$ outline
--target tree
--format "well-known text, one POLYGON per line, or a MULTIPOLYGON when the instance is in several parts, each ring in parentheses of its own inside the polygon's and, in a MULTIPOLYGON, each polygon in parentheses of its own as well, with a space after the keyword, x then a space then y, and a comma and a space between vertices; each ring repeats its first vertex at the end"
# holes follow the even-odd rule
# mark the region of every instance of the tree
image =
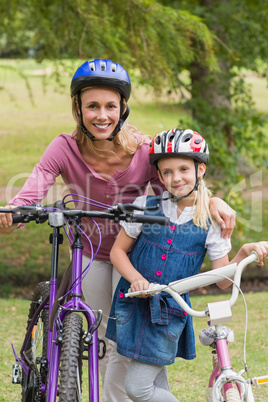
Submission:
POLYGON ((30 48, 38 60, 47 59, 79 58, 86 59, 101 57, 107 57, 118 61, 128 68, 133 68, 140 71, 142 82, 152 86, 158 91, 167 81, 170 86, 174 86, 174 75, 171 67, 174 63, 183 68, 187 67, 191 62, 201 60, 211 68, 215 62, 212 49, 212 36, 206 26, 199 18, 184 10, 176 10, 161 4, 154 0, 129 0, 125 1, 117 0, 67 0, 63 2, 56 0, 32 0, 10 1, 5 0, 1 6, 4 17, 6 35, 0 48, 1 55, 7 54, 11 43, 16 43, 16 36, 22 36, 23 45, 21 51, 11 47, 15 56, 24 52, 25 57, 30 48), (193 38, 200 46, 193 48, 193 38))
POLYGON ((211 155, 211 164, 215 173, 226 185, 226 195, 242 174, 237 168, 254 162, 263 163, 258 156, 259 142, 264 139, 262 128, 264 121, 263 117, 254 109, 250 89, 246 84, 244 70, 248 69, 261 73, 262 66, 267 67, 268 49, 268 35, 267 24, 268 0, 262 0, 192 0, 89 0, 64 0, 2 0, 0 9, 3 20, 0 45, 1 54, 8 54, 7 50, 26 55, 30 48, 37 60, 75 58, 88 59, 98 57, 110 58, 133 70, 143 84, 150 85, 158 93, 164 90, 179 91, 185 87, 189 94, 188 99, 184 104, 192 114, 192 118, 180 121, 180 125, 191 125, 204 134, 210 143, 211 155), (188 71, 188 81, 183 81, 181 73, 188 71), (21 37, 20 53, 17 47, 21 37))
MULTIPOLYGON (((224 2, 208 0, 190 1, 192 12, 202 18, 208 27, 215 35, 215 52, 218 62, 218 71, 213 71, 195 61, 190 65, 191 88, 193 116, 205 127, 209 120, 211 127, 220 131, 223 135, 221 145, 225 145, 227 150, 236 150, 235 155, 231 155, 233 163, 237 164, 238 160, 235 156, 241 157, 243 151, 252 154, 252 147, 260 142, 263 136, 260 128, 263 124, 262 118, 254 109, 250 90, 245 81, 245 69, 259 73, 263 73, 262 69, 264 65, 260 63, 260 59, 267 62, 268 56, 268 50, 266 45, 268 38, 266 26, 267 22, 268 1, 245 1, 229 0, 224 2)), ((189 2, 183 2, 183 6, 189 8, 189 2)))

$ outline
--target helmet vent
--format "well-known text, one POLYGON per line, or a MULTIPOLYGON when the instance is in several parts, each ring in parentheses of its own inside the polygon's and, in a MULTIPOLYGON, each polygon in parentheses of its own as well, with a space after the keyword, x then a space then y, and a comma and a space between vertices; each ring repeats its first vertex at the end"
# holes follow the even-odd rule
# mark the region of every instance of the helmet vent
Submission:
POLYGON ((89 64, 90 69, 91 71, 95 71, 95 65, 93 62, 89 64))
POLYGON ((112 71, 115 72, 116 72, 116 64, 113 63, 112 66, 112 71))
POLYGON ((161 137, 159 136, 158 135, 155 139, 155 144, 158 145, 159 145, 161 141, 161 137))
POLYGON ((105 62, 101 62, 100 64, 102 72, 103 71, 107 70, 106 69, 106 63, 105 62))
POLYGON ((183 143, 190 141, 192 138, 192 134, 187 134, 182 138, 182 142, 185 142, 183 143))

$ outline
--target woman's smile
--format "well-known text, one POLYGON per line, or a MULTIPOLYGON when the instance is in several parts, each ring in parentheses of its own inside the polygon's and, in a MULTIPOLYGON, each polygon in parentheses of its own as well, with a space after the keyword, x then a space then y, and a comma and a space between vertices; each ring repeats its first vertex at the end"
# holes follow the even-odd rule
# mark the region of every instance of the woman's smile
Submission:
POLYGON ((112 123, 107 123, 109 124, 93 124, 97 129, 102 131, 107 129, 111 124, 112 123))

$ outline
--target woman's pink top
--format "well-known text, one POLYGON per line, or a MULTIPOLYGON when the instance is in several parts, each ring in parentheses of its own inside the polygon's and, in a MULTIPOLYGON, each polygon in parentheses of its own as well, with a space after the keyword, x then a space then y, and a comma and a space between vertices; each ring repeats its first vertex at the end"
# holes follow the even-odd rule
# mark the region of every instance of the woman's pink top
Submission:
MULTIPOLYGON (((81 155, 75 139, 69 134, 59 134, 49 145, 42 156, 40 162, 36 164, 31 174, 20 191, 9 203, 15 205, 30 205, 34 203, 40 203, 46 196, 49 189, 55 182, 56 179, 60 174, 67 187, 69 192, 93 199, 99 202, 111 205, 118 202, 123 203, 131 203, 140 195, 147 194, 149 182, 157 195, 163 193, 163 187, 159 181, 156 168, 149 165, 149 140, 140 146, 134 155, 128 168, 122 171, 116 171, 109 180, 104 179, 89 166, 84 160, 81 155)), ((102 241, 97 258, 103 260, 109 260, 110 249, 120 229, 120 225, 105 219, 95 219, 100 226, 102 241)), ((92 241, 94 253, 99 243, 99 233, 92 221, 87 218, 83 218, 82 223, 83 229, 92 241)), ((82 209, 93 209, 98 210, 98 208, 81 203, 75 201, 75 207, 82 209)), ((89 245, 85 238, 83 238, 84 254, 90 257, 91 254, 89 245)))

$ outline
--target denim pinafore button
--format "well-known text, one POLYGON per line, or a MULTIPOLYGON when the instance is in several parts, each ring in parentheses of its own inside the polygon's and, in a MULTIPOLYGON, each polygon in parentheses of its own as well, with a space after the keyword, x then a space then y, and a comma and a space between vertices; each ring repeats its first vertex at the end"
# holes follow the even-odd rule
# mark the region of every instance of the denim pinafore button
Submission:
MULTIPOLYGON (((109 319, 106 336, 117 343, 117 350, 121 354, 134 359, 153 364, 168 365, 173 363, 176 357, 181 357, 185 359, 195 359, 195 344, 192 317, 186 314, 170 295, 164 293, 148 298, 124 298, 131 284, 123 278, 121 278, 116 289, 112 305, 110 316, 116 318, 116 320, 109 319)), ((192 219, 184 224, 178 225, 173 223, 169 226, 154 225, 144 224, 142 232, 135 242, 130 255, 130 260, 136 269, 150 282, 164 284, 198 274, 206 253, 205 245, 208 230, 202 229, 194 225, 192 219)), ((159 203, 154 196, 148 196, 146 204, 152 206, 159 203)), ((164 216, 162 209, 155 211, 146 211, 146 215, 164 216)), ((187 292, 182 297, 189 306, 190 304, 189 296, 187 292)))

